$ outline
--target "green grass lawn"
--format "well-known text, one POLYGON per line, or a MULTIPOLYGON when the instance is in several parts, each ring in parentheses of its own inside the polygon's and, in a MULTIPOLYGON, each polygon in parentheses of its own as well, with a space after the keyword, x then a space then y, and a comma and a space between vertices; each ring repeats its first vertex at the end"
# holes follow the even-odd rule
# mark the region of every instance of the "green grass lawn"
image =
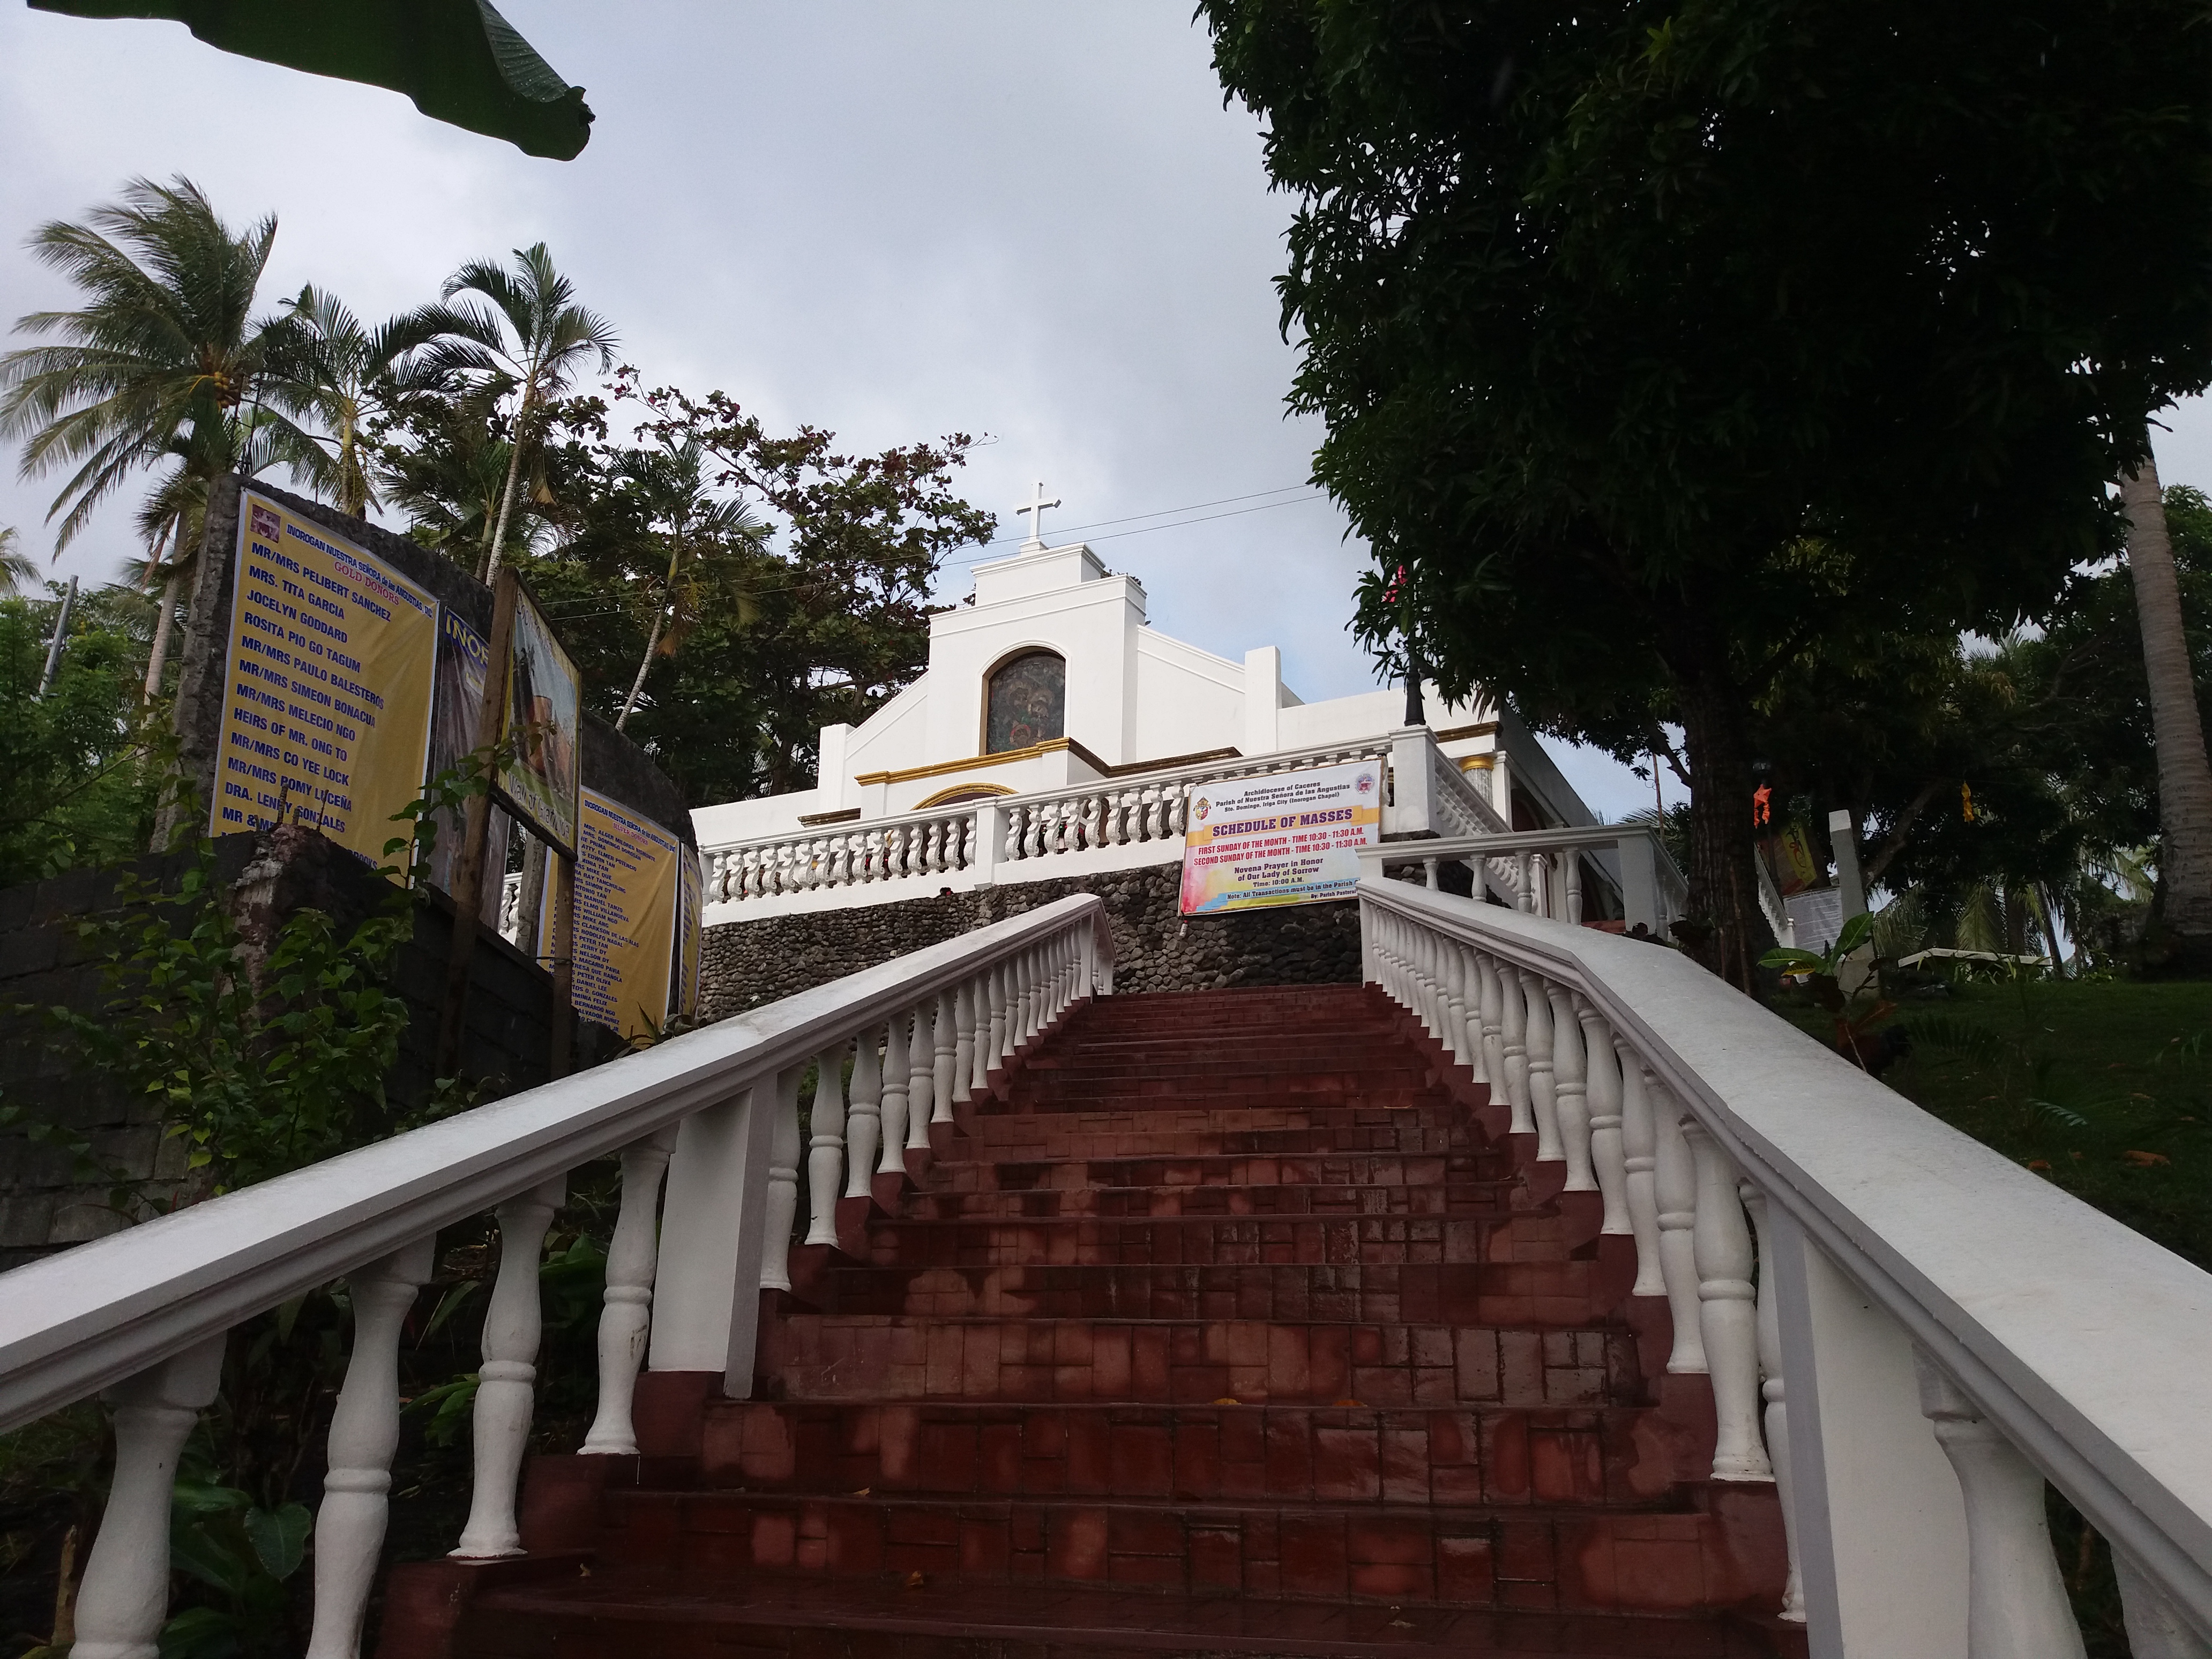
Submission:
MULTIPOLYGON (((2102 981, 1966 983, 1934 1000, 1902 989, 1893 1020, 1911 1033, 1912 1048, 1882 1073, 1882 1081, 1938 1116, 2200 1266, 2212 1270, 2212 985, 2102 981)), ((1826 1041, 1833 1037, 1829 1016, 1788 993, 1778 1011, 1826 1041)))

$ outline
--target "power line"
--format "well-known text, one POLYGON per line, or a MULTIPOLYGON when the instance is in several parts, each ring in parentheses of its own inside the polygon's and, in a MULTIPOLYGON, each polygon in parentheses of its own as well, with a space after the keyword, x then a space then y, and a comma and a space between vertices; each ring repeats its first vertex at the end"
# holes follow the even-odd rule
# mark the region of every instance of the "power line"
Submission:
MULTIPOLYGON (((1316 491, 1286 501, 1266 502, 1257 506, 1235 508, 1231 511, 1146 526, 1136 530, 1115 531, 1106 535, 1084 538, 1090 540, 1113 539, 1162 530, 1326 499, 1320 492, 1316 491)), ((1264 491, 1248 495, 1222 498, 1222 501, 1194 504, 1188 507, 1071 526, 1058 533, 1075 537, 1095 527, 1130 523, 1140 519, 1164 517, 1171 514, 1193 512, 1198 508, 1229 501, 1247 501, 1280 491, 1264 491)), ((966 559, 948 561, 948 565, 971 564, 1000 556, 984 552, 966 559)), ((993 547, 1029 539, 1026 536, 1000 538, 985 546, 993 547)))

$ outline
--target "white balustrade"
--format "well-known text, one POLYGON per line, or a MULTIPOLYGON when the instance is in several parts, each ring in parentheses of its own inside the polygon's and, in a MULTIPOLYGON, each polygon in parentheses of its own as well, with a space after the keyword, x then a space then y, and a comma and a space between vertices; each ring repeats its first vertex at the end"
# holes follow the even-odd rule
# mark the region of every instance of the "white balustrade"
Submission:
POLYGON ((811 1223, 805 1243, 834 1246, 837 1240, 836 1213, 843 1183, 845 1153, 845 1115, 842 1042, 821 1051, 816 1058, 817 1083, 809 1113, 810 1138, 807 1164, 811 1223))
POLYGON ((875 1170, 877 1174, 895 1176, 904 1173, 904 1151, 912 1090, 912 1021, 910 1012, 902 1010, 893 1015, 889 1023, 884 1066, 880 1156, 875 1170))
POLYGON ((1517 1131, 1537 1133, 1540 1156, 1563 1158, 1568 1188, 1593 1184, 1603 1197, 1602 1231, 1635 1242, 1634 1297, 1665 1300, 1674 1333, 1668 1371, 1708 1380, 1716 1426, 1711 1480, 1772 1484, 1789 1561, 1773 1613, 1810 1626, 1813 1652, 1839 1659, 1885 1659, 1905 1650, 1938 1659, 2078 1659, 2084 1650, 2045 1522, 2046 1481, 2056 1481, 2111 1543, 2139 1659, 2212 1659, 2212 1440, 2196 1401, 2212 1363, 2212 1279, 1952 1131, 1804 1040, 1678 953, 1577 927, 1582 851, 1559 844, 1510 849, 1501 861, 1529 866, 1512 910, 1375 877, 1361 883, 1363 952, 1369 979, 1457 1052, 1481 1054, 1517 1131), (1946 1506, 1926 1469, 1948 1467, 1957 1508, 1946 1506))
POLYGON ((882 1139, 882 1116, 884 1091, 884 1057, 878 1048, 883 1035, 873 1028, 862 1033, 858 1041, 850 1092, 847 1133, 847 1180, 843 1195, 853 1200, 871 1197, 871 1176, 875 1170, 882 1139))
MULTIPOLYGON (((933 1110, 927 1122, 950 1124, 953 1123, 953 1101, 956 1081, 963 1076, 963 1046, 971 1034, 962 1034, 959 1024, 959 999, 965 992, 965 981, 959 988, 948 987, 939 991, 934 1026, 935 1045, 933 1055, 933 1110)), ((919 1142, 922 1146, 927 1145, 927 1130, 925 1123, 919 1142)), ((916 1144, 910 1129, 909 1145, 916 1144)))
MULTIPOLYGON (((908 1055, 909 1079, 903 1137, 896 1149, 896 1170, 886 1161, 886 1172, 902 1173, 906 1169, 905 1152, 917 1146, 917 1130, 921 1147, 927 1146, 927 1126, 935 1112, 935 1004, 926 1000, 913 1010, 908 1055)), ((886 1153, 893 1151, 887 1144, 886 1153)))
POLYGON ((599 1393, 597 1412, 580 1450, 593 1455, 633 1455, 637 1450, 632 1411, 637 1375, 645 1353, 658 1261, 659 1193, 677 1137, 672 1127, 634 1144, 622 1152, 619 1208, 607 1255, 602 1316, 598 1333, 599 1393))
POLYGON ((555 1212, 565 1200, 565 1180, 557 1176, 498 1206, 500 1262, 484 1320, 479 1378, 472 1414, 473 1478, 471 1509, 453 1555, 464 1559, 494 1559, 521 1553, 516 1510, 518 1486, 533 1411, 537 1356, 543 1328, 538 1278, 544 1242, 555 1212))

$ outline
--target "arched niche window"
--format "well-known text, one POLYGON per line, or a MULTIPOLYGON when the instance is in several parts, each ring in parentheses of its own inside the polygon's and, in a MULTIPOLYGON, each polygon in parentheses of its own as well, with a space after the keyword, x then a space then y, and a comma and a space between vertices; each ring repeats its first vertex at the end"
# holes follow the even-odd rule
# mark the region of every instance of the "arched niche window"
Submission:
POLYGON ((1037 649, 1011 658, 992 672, 987 684, 984 753, 1002 753, 1065 736, 1065 661, 1057 653, 1037 649))

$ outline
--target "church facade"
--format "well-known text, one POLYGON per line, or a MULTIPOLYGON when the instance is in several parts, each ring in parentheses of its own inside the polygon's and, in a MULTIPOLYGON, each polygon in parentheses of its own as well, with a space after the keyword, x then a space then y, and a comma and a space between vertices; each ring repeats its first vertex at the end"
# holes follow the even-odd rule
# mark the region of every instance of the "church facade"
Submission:
MULTIPOLYGON (((697 809, 694 821, 702 851, 897 817, 963 803, 1036 796, 1095 781, 1162 776, 1385 738, 1407 728, 1405 691, 1399 687, 1308 702, 1284 681, 1280 649, 1261 645, 1235 661, 1172 637, 1149 624, 1145 589, 1134 575, 1110 573, 1086 544, 1047 546, 1033 541, 1012 556, 976 566, 972 595, 932 617, 927 670, 860 725, 823 727, 815 788, 697 809)), ((1531 830, 1591 824, 1596 821, 1530 732, 1507 710, 1487 702, 1449 704, 1429 687, 1422 723, 1492 827, 1531 830)))

